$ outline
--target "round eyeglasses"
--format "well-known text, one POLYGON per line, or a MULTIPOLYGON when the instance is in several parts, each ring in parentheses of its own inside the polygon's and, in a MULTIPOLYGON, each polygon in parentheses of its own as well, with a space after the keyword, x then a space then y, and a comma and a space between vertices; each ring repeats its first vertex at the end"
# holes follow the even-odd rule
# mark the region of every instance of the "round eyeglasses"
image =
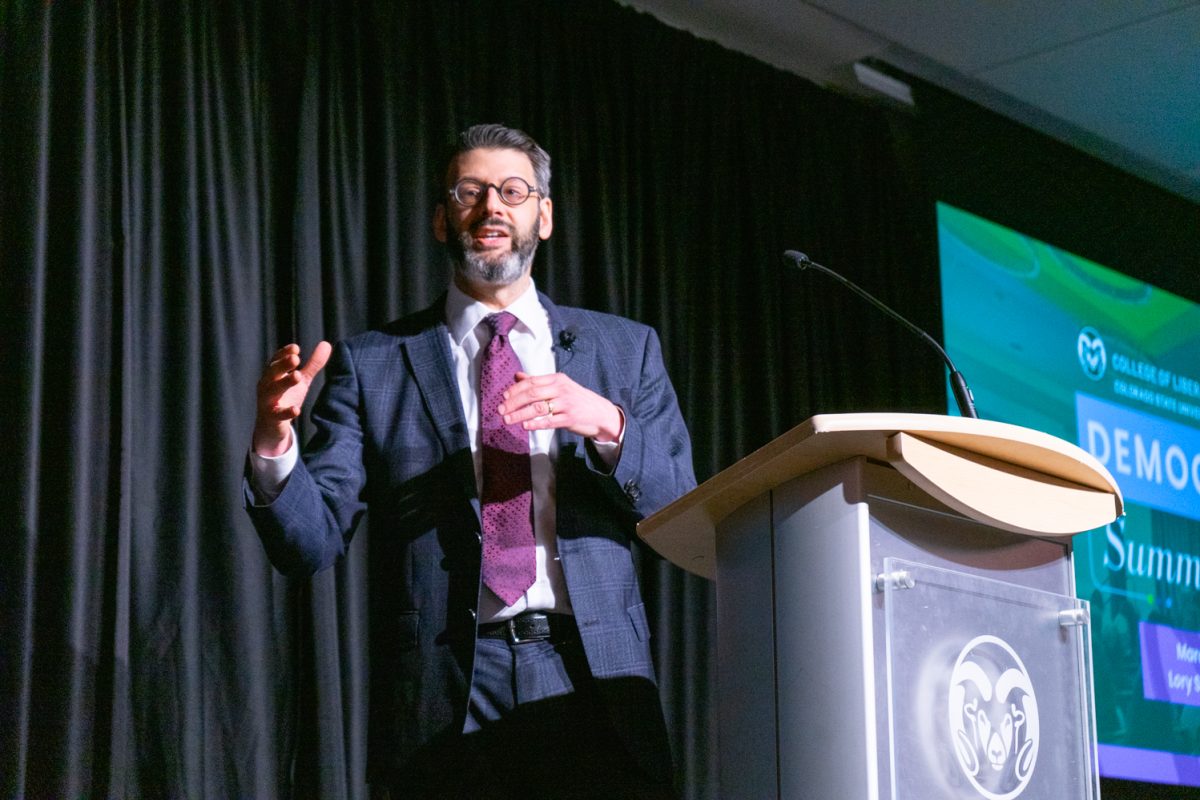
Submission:
POLYGON ((488 188, 496 188, 500 201, 509 206, 520 206, 532 195, 540 193, 523 178, 515 176, 506 179, 499 185, 483 182, 469 178, 458 181, 450 191, 450 195, 460 206, 473 207, 485 199, 488 188))

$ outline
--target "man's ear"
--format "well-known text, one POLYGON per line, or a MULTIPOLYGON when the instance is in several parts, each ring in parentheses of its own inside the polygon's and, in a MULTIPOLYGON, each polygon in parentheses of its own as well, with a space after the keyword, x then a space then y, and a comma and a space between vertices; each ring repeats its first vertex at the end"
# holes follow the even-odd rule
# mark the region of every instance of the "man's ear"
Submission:
POLYGON ((433 232, 436 240, 442 243, 447 243, 447 229, 446 210, 444 202, 438 202, 435 207, 435 211, 432 223, 433 232))
POLYGON ((546 240, 550 237, 553 228, 552 207, 552 200, 549 198, 543 198, 539 200, 539 239, 546 240))

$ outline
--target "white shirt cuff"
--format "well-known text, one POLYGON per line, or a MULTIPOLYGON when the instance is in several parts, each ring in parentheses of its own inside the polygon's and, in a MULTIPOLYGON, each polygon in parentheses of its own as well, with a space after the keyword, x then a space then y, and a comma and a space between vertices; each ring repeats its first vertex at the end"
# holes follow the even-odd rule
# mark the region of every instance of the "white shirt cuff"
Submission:
POLYGON ((294 429, 291 434, 289 448, 283 454, 273 457, 260 455, 251 450, 249 456, 251 466, 250 487, 258 505, 268 505, 274 501, 283 490, 290 475, 298 461, 298 449, 294 429))
POLYGON ((601 442, 594 439, 590 440, 592 446, 598 459, 607 467, 610 473, 614 471, 619 460, 625 429, 625 411, 617 405, 621 418, 621 428, 617 440, 609 442, 601 442))

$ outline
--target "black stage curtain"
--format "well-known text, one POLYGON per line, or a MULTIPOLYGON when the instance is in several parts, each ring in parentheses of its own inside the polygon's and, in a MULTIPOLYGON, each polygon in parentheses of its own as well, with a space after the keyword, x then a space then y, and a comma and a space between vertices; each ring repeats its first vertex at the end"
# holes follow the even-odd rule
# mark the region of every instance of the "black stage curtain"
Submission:
MULTIPOLYGON (((240 506, 240 477, 254 412, 254 384, 266 356, 283 342, 337 339, 429 304, 448 279, 428 226, 443 147, 455 131, 478 121, 501 121, 529 130, 554 156, 555 233, 539 254, 534 278, 558 301, 629 315, 657 327, 695 444, 697 473, 704 479, 817 411, 880 409, 939 411, 944 402, 939 363, 924 348, 819 277, 785 271, 779 253, 793 246, 847 272, 930 330, 939 329, 930 206, 915 200, 911 165, 895 154, 904 118, 853 102, 603 0, 409 3, 286 0, 264 3, 9 0, 0 4, 0 312, 3 339, 3 476, 0 493, 6 552, 0 570, 0 797, 364 797, 368 537, 361 532, 343 563, 310 581, 288 581, 273 573, 240 506)), ((641 554, 665 705, 685 797, 715 797, 712 586, 647 552, 641 554)))

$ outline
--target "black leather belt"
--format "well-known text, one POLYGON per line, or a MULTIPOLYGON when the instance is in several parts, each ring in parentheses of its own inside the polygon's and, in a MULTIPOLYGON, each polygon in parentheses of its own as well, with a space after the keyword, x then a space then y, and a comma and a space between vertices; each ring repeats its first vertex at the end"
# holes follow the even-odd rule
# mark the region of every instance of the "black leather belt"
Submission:
POLYGON ((536 611, 526 611, 509 619, 497 622, 481 624, 478 628, 478 636, 483 638, 500 639, 506 640, 511 644, 536 641, 548 641, 556 643, 570 640, 578 634, 574 616, 536 611))

